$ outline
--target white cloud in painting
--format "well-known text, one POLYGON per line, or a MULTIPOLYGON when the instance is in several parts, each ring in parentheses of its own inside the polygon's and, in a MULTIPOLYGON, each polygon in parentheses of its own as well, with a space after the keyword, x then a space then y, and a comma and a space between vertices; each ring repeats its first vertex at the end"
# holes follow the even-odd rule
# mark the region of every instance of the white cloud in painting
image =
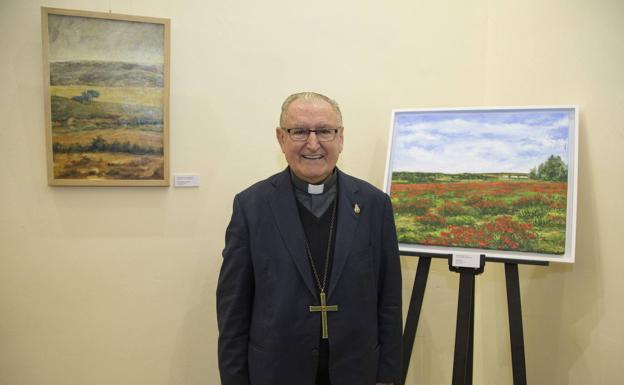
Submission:
POLYGON ((392 153, 392 171, 444 172, 449 173, 472 172, 526 172, 543 162, 551 155, 559 155, 567 164, 568 160, 568 127, 572 119, 569 110, 532 110, 495 111, 482 111, 409 112, 397 113, 395 121, 395 135, 392 153))
POLYGON ((136 22, 121 20, 114 20, 77 16, 55 15, 50 13, 48 21, 49 49, 49 61, 83 61, 87 60, 102 61, 115 61, 154 64, 163 64, 164 36, 164 28, 162 24, 136 22))

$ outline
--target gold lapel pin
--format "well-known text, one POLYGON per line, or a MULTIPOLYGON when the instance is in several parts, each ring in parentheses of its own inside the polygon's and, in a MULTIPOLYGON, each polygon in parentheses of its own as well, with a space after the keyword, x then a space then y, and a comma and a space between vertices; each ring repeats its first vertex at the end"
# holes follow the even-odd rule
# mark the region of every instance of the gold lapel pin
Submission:
POLYGON ((354 205, 354 210, 355 214, 359 214, 361 210, 360 209, 359 205, 356 202, 354 205))

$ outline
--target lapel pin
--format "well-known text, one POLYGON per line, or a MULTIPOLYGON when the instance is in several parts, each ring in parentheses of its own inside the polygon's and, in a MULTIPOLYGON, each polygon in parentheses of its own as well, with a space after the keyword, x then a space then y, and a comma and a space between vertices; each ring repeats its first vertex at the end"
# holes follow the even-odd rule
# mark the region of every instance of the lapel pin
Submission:
POLYGON ((355 214, 359 214, 361 210, 360 209, 359 205, 356 202, 354 205, 354 210, 355 214))

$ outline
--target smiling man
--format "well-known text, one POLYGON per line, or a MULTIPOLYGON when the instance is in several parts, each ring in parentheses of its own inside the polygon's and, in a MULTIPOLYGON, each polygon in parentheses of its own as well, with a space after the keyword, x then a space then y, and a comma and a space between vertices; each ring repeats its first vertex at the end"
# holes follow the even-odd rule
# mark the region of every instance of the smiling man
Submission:
POLYGON ((337 169, 336 164, 343 147, 342 115, 338 103, 323 95, 311 91, 290 95, 283 104, 276 136, 288 164, 287 169, 246 189, 234 197, 233 214, 226 232, 226 241, 217 290, 217 313, 219 332, 219 363, 222 385, 366 385, 399 383, 401 352, 401 277, 396 234, 389 197, 368 183, 348 175, 337 169))
POLYGON ((276 135, 291 170, 295 176, 310 184, 319 184, 329 177, 333 172, 343 145, 343 132, 341 115, 338 105, 330 99, 318 94, 305 93, 292 95, 284 101, 280 122, 280 127, 276 128, 276 135))

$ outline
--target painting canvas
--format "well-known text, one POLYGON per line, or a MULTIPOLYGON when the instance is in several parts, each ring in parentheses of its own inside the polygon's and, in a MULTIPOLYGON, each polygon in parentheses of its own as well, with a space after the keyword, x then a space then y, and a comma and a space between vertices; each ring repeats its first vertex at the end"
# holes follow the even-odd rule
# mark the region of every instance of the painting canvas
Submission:
POLYGON ((168 146, 169 20, 113 14, 42 8, 42 24, 47 143, 48 151, 48 181, 50 185, 118 186, 169 186, 168 146))
POLYGON ((391 195, 400 249, 404 251, 447 254, 464 253, 484 254, 488 257, 522 260, 574 262, 578 129, 578 108, 566 107, 481 108, 422 110, 394 110, 393 115, 384 190, 391 195))

